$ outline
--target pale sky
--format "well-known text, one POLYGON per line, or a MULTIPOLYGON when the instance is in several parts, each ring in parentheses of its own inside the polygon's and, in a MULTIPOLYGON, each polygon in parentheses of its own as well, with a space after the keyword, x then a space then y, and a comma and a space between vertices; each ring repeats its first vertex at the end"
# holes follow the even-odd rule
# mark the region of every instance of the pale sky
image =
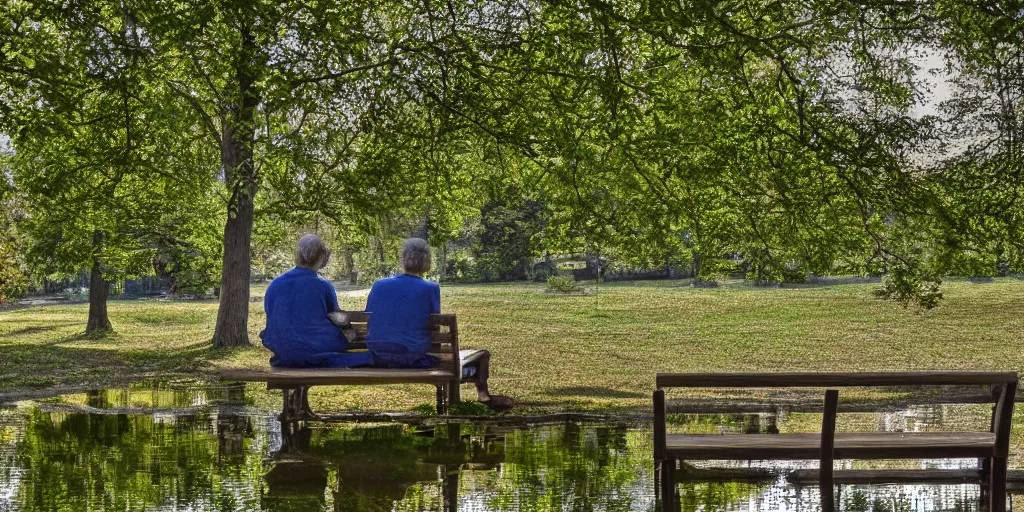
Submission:
POLYGON ((924 58, 913 60, 921 67, 916 78, 930 85, 931 92, 926 97, 924 103, 920 103, 912 110, 912 114, 916 117, 933 114, 937 114, 937 108, 940 103, 950 98, 952 88, 948 82, 950 75, 945 72, 943 59, 941 53, 934 51, 928 51, 924 58))

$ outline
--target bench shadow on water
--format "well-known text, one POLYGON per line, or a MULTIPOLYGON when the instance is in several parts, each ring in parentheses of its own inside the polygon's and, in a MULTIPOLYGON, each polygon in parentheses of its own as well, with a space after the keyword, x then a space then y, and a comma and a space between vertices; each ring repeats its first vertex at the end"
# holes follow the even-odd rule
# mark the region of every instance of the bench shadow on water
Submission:
MULTIPOLYGON (((256 510, 279 511, 332 510, 464 511, 497 510, 648 511, 656 507, 650 424, 562 424, 515 426, 495 424, 321 424, 281 426, 274 413, 249 406, 255 388, 156 386, 152 388, 101 390, 23 403, 0 410, 0 510, 256 510)), ((725 478, 699 464, 688 467, 692 479, 680 484, 682 510, 817 510, 818 489, 791 486, 783 476, 788 470, 815 467, 814 462, 781 463, 745 462, 727 466, 734 472, 725 478)), ((840 487, 838 502, 845 511, 978 510, 976 485, 840 487)), ((799 414, 680 415, 672 417, 672 430, 693 432, 770 433, 801 421, 799 414)), ((872 416, 882 430, 930 428, 943 422, 942 409, 938 405, 872 416)))

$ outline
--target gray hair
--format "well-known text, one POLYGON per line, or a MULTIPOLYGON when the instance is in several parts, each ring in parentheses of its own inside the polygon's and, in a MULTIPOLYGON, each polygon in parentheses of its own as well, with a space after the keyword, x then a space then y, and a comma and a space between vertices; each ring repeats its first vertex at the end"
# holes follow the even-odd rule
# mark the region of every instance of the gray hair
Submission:
POLYGON ((409 238, 404 242, 399 255, 400 264, 404 272, 411 274, 423 274, 430 270, 432 262, 431 250, 429 245, 424 239, 418 238, 409 238))
POLYGON ((314 270, 319 270, 325 267, 330 260, 331 252, 321 238, 313 234, 306 234, 299 239, 295 256, 296 265, 302 267, 314 270))

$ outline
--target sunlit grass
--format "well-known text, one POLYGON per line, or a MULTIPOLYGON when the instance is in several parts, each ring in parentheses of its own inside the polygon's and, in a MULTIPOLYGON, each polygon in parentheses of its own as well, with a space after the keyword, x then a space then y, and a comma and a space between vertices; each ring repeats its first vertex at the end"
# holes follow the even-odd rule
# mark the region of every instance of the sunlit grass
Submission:
MULTIPOLYGON (((692 289, 683 282, 637 282, 602 284, 599 296, 565 296, 543 293, 544 284, 444 285, 443 308, 459 315, 462 346, 487 348, 493 352, 492 390, 518 398, 527 410, 596 410, 647 409, 656 372, 921 370, 936 369, 1020 370, 1024 365, 1020 341, 1024 332, 1024 283, 1010 278, 984 284, 948 283, 942 307, 931 311, 907 310, 872 297, 873 284, 791 289, 758 289, 736 283, 719 289, 692 289)), ((56 387, 105 387, 147 378, 214 378, 218 369, 228 367, 266 367, 269 353, 257 346, 222 351, 209 348, 217 307, 216 301, 113 300, 108 307, 116 333, 99 340, 82 337, 88 305, 43 306, 0 312, 0 392, 56 387)), ((317 388, 312 396, 318 407, 332 409, 407 409, 433 399, 433 390, 424 386, 317 388)), ((265 285, 254 286, 249 331, 254 344, 265 321, 260 301, 265 285)), ((342 308, 361 309, 366 299, 358 292, 340 293, 342 308)))

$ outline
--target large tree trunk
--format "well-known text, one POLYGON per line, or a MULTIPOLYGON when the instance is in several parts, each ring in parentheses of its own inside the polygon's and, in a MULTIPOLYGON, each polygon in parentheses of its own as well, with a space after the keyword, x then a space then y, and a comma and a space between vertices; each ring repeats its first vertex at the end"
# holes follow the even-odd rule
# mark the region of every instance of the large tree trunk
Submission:
POLYGON ((348 274, 348 280, 350 285, 356 285, 358 281, 358 273, 354 264, 354 251, 350 248, 346 248, 344 254, 345 263, 348 274))
POLYGON ((215 347, 227 347, 247 345, 249 341, 248 336, 249 288, 250 280, 250 246, 253 221, 254 206, 252 194, 240 192, 233 202, 235 207, 230 209, 224 232, 224 254, 217 321, 213 341, 215 347))
POLYGON ((228 216, 224 232, 224 251, 218 315, 213 341, 215 347, 243 346, 249 344, 248 333, 249 288, 250 282, 250 248, 254 214, 254 199, 257 189, 257 179, 254 168, 253 149, 255 140, 256 108, 259 102, 259 94, 255 85, 259 65, 255 62, 256 44, 247 28, 243 28, 236 74, 240 101, 233 109, 233 115, 224 124, 222 131, 221 158, 227 184, 231 192, 228 207, 228 216))
POLYGON ((86 332, 88 334, 99 333, 110 331, 112 327, 109 320, 107 308, 107 300, 109 293, 109 283, 105 280, 101 270, 98 258, 94 258, 91 271, 89 291, 89 311, 86 332))

